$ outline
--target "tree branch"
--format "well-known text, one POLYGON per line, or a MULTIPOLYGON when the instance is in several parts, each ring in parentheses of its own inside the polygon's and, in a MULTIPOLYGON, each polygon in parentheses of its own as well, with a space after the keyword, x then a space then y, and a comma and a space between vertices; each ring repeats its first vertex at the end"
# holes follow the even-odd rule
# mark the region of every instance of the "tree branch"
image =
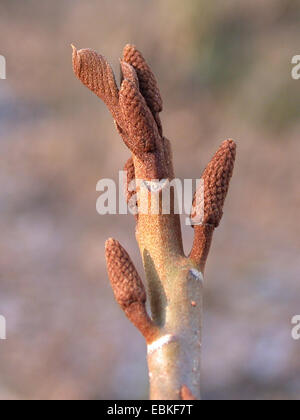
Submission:
POLYGON ((128 204, 137 193, 138 214, 136 218, 136 237, 139 245, 147 280, 147 288, 150 300, 152 319, 148 315, 145 307, 146 293, 143 284, 130 258, 124 248, 115 239, 109 239, 106 244, 106 256, 108 273, 116 300, 132 323, 139 329, 146 339, 147 345, 150 386, 150 399, 200 399, 200 371, 201 325, 203 285, 203 273, 214 230, 218 225, 222 216, 224 202, 232 173, 235 155, 235 143, 230 139, 223 143, 205 170, 202 176, 204 191, 197 190, 193 202, 191 217, 192 221, 203 213, 203 218, 194 228, 195 233, 193 246, 189 257, 184 256, 179 216, 171 205, 169 215, 162 212, 162 196, 174 177, 171 147, 169 140, 164 137, 159 114, 162 110, 162 100, 155 77, 141 53, 133 45, 126 45, 120 62, 121 72, 121 86, 119 91, 111 67, 102 56, 89 49, 77 51, 73 46, 73 66, 76 76, 91 90, 104 101, 111 112, 117 129, 132 155, 125 165, 127 176, 125 189, 128 204), (130 188, 132 181, 136 181, 134 188, 130 188), (162 181, 157 184, 154 180, 162 181))

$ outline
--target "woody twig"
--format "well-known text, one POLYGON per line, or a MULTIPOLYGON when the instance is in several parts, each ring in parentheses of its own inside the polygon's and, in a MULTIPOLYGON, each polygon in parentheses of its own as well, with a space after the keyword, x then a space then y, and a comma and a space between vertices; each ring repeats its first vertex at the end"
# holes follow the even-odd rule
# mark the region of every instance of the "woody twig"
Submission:
POLYGON ((223 207, 233 169, 235 154, 235 143, 231 140, 225 140, 202 174, 203 190, 196 191, 192 205, 191 220, 202 212, 203 217, 194 228, 194 242, 189 257, 184 256, 179 216, 172 205, 168 214, 163 213, 161 206, 161 198, 162 194, 174 177, 170 140, 164 138, 160 115, 163 108, 161 96, 153 73, 140 52, 133 45, 126 45, 120 60, 121 76, 120 88, 118 87, 112 70, 105 58, 90 49, 78 50, 73 46, 73 69, 79 80, 105 102, 113 117, 116 127, 131 155, 125 165, 127 171, 126 194, 128 203, 137 204, 138 211, 136 215, 136 235, 144 265, 147 284, 147 292, 128 254, 118 241, 110 238, 106 243, 106 257, 108 273, 116 300, 132 323, 138 328, 145 338, 147 347, 151 399, 200 399, 201 316, 202 308, 203 274, 214 230, 219 225, 222 215, 223 207), (145 307, 146 295, 150 296, 151 318, 145 307), (138 181, 133 189, 131 185, 135 180, 144 182, 144 188, 138 181), (153 180, 162 181, 153 188, 153 180), (146 202, 147 212, 141 211, 146 202), (148 211, 153 208, 160 209, 156 212, 148 211))

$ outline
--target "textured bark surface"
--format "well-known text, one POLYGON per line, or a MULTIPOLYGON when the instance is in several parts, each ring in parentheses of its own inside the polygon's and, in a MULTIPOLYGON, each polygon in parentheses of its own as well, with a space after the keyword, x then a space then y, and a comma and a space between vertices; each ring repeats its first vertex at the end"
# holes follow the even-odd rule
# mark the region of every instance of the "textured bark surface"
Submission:
MULTIPOLYGON (((162 213, 162 197, 174 177, 171 146, 170 141, 164 137, 159 114, 162 110, 163 104, 155 77, 141 53, 132 45, 126 45, 120 62, 121 74, 121 86, 119 90, 110 66, 102 56, 89 49, 77 51, 73 46, 73 66, 76 76, 91 90, 103 100, 111 112, 117 129, 132 155, 125 164, 127 175, 125 188, 128 203, 137 201, 138 213, 136 217, 136 237, 142 258, 146 276, 147 292, 128 254, 118 241, 110 238, 106 244, 106 256, 108 273, 116 300, 132 323, 139 329, 146 339, 151 399, 200 399, 201 327, 203 287, 203 274, 212 239, 213 232, 220 222, 235 159, 235 143, 231 140, 224 141, 202 174, 204 190, 197 190, 192 204, 191 221, 196 220, 194 241, 190 255, 186 257, 183 251, 179 214, 175 214, 172 204, 168 214, 162 213), (145 305, 147 295, 150 301, 151 317, 147 314, 145 305)), ((175 197, 171 193, 171 204, 175 197)))

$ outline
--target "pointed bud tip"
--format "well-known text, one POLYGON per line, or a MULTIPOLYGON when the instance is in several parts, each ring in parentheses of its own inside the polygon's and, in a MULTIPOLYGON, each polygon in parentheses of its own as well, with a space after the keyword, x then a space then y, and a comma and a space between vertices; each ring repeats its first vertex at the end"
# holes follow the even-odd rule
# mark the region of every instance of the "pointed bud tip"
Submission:
POLYGON ((76 48, 73 44, 71 44, 72 52, 72 56, 73 70, 76 76, 79 77, 81 64, 80 54, 79 56, 78 51, 76 48))
POLYGON ((137 49, 135 45, 133 44, 128 43, 124 46, 123 51, 124 52, 131 50, 135 50, 137 49))
POLYGON ((105 249, 107 249, 111 247, 113 245, 117 243, 117 241, 113 238, 111 237, 107 239, 105 243, 105 249))
POLYGON ((221 148, 227 148, 233 151, 235 151, 237 146, 235 141, 232 139, 228 139, 222 142, 224 143, 221 144, 221 148))
POLYGON ((75 44, 70 44, 72 49, 72 53, 73 61, 77 55, 78 52, 75 46, 73 45, 75 44))

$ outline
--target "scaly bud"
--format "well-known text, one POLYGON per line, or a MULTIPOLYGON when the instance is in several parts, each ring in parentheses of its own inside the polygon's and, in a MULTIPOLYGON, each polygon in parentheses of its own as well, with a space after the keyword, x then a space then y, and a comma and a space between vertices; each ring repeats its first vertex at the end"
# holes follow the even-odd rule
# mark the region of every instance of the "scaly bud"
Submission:
POLYGON ((136 87, 139 91, 139 81, 135 70, 133 66, 123 60, 120 60, 120 81, 122 85, 123 80, 126 79, 130 80, 136 87))
POLYGON ((142 54, 138 51, 134 45, 127 44, 124 48, 123 53, 123 59, 128 63, 135 68, 139 80, 140 86, 140 91, 144 97, 149 107, 153 114, 157 113, 162 111, 162 100, 155 77, 152 71, 148 65, 142 54))
POLYGON ((106 255, 107 269, 109 277, 116 300, 132 323, 138 328, 145 337, 147 342, 151 342, 155 337, 157 329, 148 315, 145 308, 146 294, 144 286, 128 254, 118 241, 111 238, 106 241, 106 255))
POLYGON ((226 140, 221 145, 210 162, 207 166, 202 176, 204 187, 204 198, 199 196, 203 193, 203 184, 199 188, 195 193, 191 215, 192 220, 204 210, 203 215, 203 219, 200 225, 194 225, 194 240, 190 256, 198 265, 202 273, 204 270, 212 239, 214 229, 218 226, 222 217, 224 202, 228 191, 229 185, 233 170, 236 152, 236 143, 232 140, 226 140), (205 208, 200 208, 202 206, 205 208))
POLYGON ((130 142, 128 146, 135 155, 143 160, 145 153, 150 152, 155 150, 157 136, 159 135, 152 115, 143 97, 136 87, 131 81, 124 79, 119 93, 119 102, 122 112, 125 130, 128 136, 129 142, 130 142))
POLYGON ((232 140, 226 140, 221 145, 210 162, 207 166, 202 176, 204 183, 204 204, 202 199, 196 200, 197 190, 195 194, 193 202, 192 218, 194 218, 195 214, 200 213, 200 209, 194 206, 195 202, 199 201, 199 205, 204 205, 204 211, 203 224, 209 224, 215 227, 219 225, 223 212, 223 208, 233 170, 236 151, 236 143, 232 140))

